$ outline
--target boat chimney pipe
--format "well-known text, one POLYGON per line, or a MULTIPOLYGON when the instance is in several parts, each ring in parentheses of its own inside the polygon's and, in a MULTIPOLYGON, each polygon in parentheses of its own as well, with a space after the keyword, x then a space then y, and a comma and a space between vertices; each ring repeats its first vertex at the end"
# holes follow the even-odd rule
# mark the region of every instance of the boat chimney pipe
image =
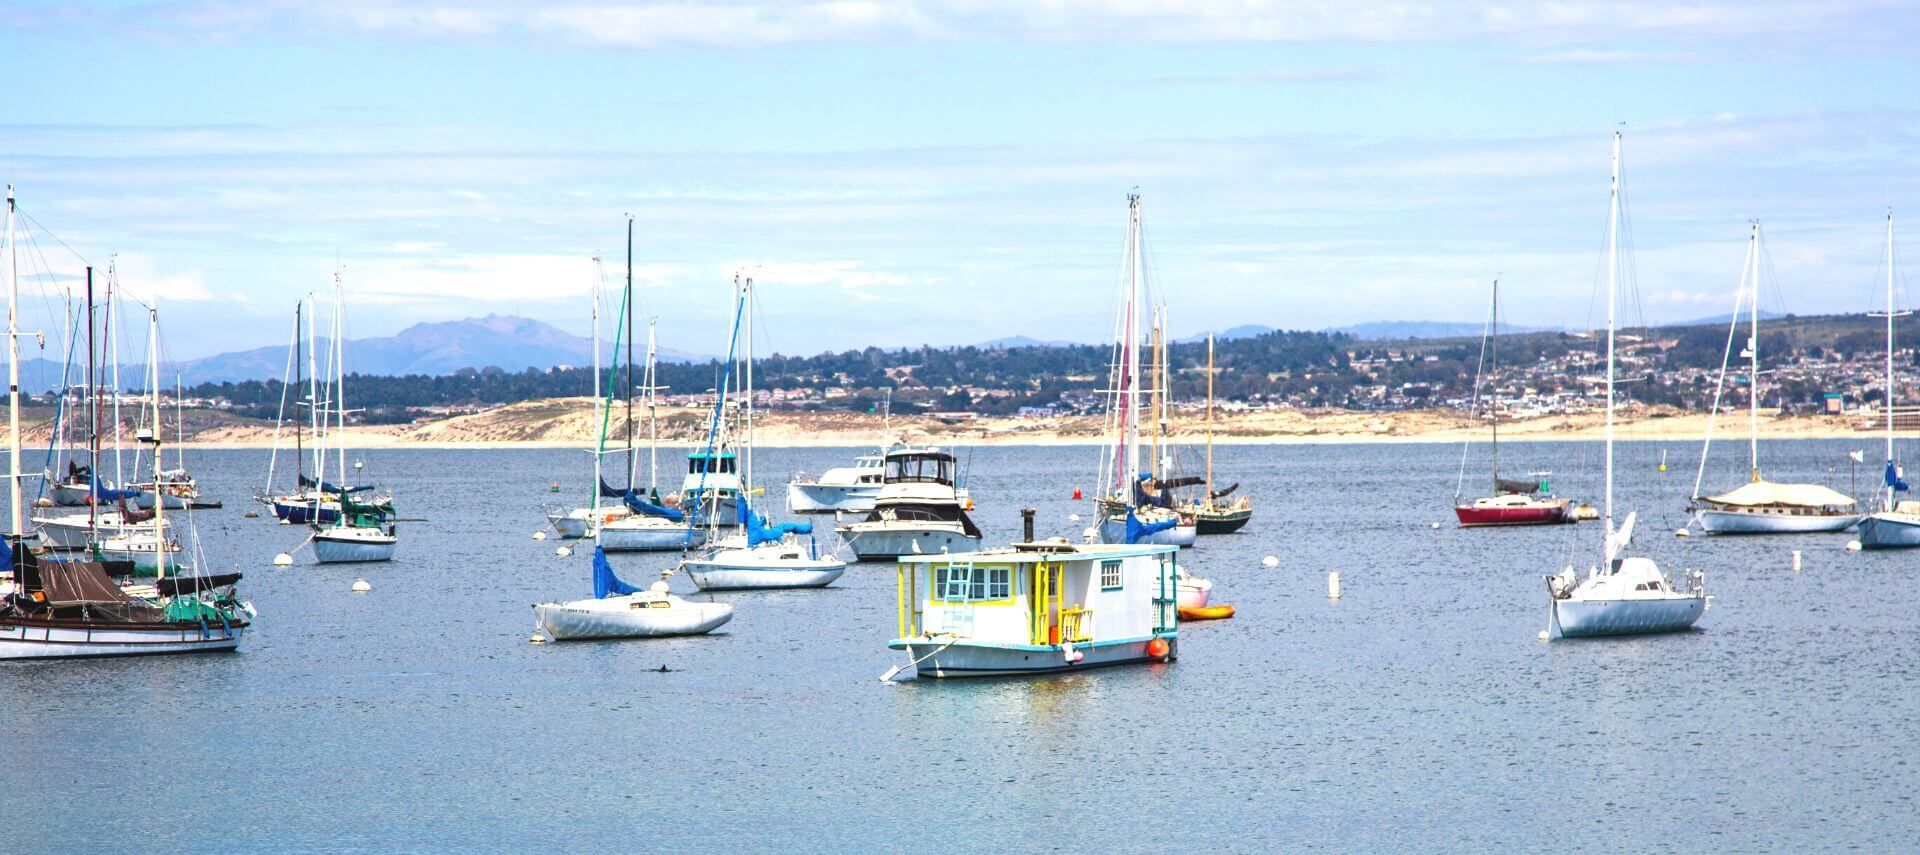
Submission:
POLYGON ((1036 509, 1029 507, 1020 510, 1023 526, 1023 542, 1028 543, 1034 542, 1035 534, 1035 519, 1036 509))

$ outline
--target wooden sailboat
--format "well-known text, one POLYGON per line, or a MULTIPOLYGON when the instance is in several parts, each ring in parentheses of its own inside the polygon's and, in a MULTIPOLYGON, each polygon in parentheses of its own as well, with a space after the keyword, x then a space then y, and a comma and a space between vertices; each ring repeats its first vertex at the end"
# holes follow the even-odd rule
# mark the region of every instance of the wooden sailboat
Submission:
POLYGON ((1617 530, 1614 523, 1614 457, 1616 292, 1618 285, 1619 227, 1622 216, 1620 189, 1621 136, 1616 131, 1613 142, 1611 194, 1607 249, 1607 351, 1604 520, 1600 565, 1592 569, 1583 580, 1571 566, 1546 579, 1550 608, 1548 638, 1608 636, 1682 631, 1691 628, 1707 609, 1703 573, 1688 570, 1683 590, 1649 558, 1627 555, 1636 518, 1630 511, 1617 530))
MULTIPOLYGON (((1545 495, 1546 483, 1537 477, 1524 480, 1502 478, 1500 474, 1498 440, 1499 400, 1497 379, 1489 410, 1493 495, 1461 503, 1461 488, 1457 487, 1455 498, 1456 517, 1462 527, 1508 526, 1570 523, 1576 521, 1570 500, 1545 495)), ((1498 283, 1495 279, 1487 340, 1489 350, 1488 373, 1497 373, 1498 283)), ((1465 452, 1463 448, 1461 486, 1464 487, 1465 452)))
POLYGON ((1216 489, 1214 477, 1215 405, 1215 336, 1210 330, 1207 340, 1207 393, 1206 416, 1207 438, 1204 481, 1205 497, 1189 503, 1185 509, 1195 520, 1197 533, 1201 535, 1234 533, 1246 526, 1251 518, 1253 510, 1250 498, 1244 494, 1229 499, 1240 486, 1237 482, 1222 489, 1216 489))
POLYGON ((1749 246, 1729 327, 1728 343, 1716 384, 1716 390, 1689 510, 1708 534, 1748 534, 1834 532, 1853 527, 1863 518, 1854 499, 1822 485, 1777 483, 1763 479, 1758 457, 1759 367, 1759 315, 1761 240, 1760 223, 1751 223, 1749 246), (1732 490, 1712 497, 1701 494, 1717 414, 1740 321, 1741 306, 1751 293, 1749 334, 1742 352, 1748 361, 1749 421, 1749 481, 1732 490))

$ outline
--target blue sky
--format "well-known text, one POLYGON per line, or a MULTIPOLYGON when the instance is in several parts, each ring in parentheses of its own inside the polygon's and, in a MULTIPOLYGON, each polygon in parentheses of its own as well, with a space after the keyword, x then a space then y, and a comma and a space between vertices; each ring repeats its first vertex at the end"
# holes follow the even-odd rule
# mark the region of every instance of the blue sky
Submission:
MULTIPOLYGON (((766 3, 260 2, 69 3, 14 0, 0 9, 0 52, 10 85, 0 105, 0 165, 35 221, 97 265, 116 255, 129 292, 161 294, 173 356, 186 357, 280 342, 291 302, 345 265, 352 336, 387 335, 411 323, 496 312, 532 315, 583 333, 595 253, 619 276, 625 213, 637 218, 636 270, 666 346, 704 353, 721 348, 731 273, 752 270, 761 286, 762 348, 799 353, 859 346, 969 343, 1011 334, 1095 341, 1107 333, 1130 188, 1145 194, 1155 281, 1178 335, 1247 323, 1311 329, 1372 320, 1479 320, 1488 280, 1500 275, 1506 312, 1515 324, 1587 326, 1605 227, 1608 133, 1625 121, 1639 306, 1651 322, 1724 314, 1739 278, 1748 218, 1764 221, 1778 286, 1765 307, 1794 312, 1859 311, 1874 303, 1884 207, 1920 214, 1918 13, 1896 3, 1811 0, 1642 4, 1596 0, 1519 4, 1141 0, 766 3)), ((72 275, 73 255, 48 252, 53 275, 72 275)))

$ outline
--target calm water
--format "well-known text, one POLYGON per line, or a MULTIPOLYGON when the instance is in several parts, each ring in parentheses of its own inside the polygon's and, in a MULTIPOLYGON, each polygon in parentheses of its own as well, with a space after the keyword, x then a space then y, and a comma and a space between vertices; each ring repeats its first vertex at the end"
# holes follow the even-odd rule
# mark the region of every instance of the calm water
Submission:
MULTIPOLYGON (((1182 558, 1240 612, 1236 620, 1183 627, 1180 661, 1049 679, 881 685, 896 621, 892 566, 856 565, 828 591, 727 594, 739 611, 721 634, 684 640, 530 645, 531 602, 588 594, 587 551, 566 560, 532 538, 549 480, 584 484, 579 451, 377 451, 368 461, 423 523, 405 527, 400 561, 359 568, 267 565, 303 533, 240 515, 265 463, 264 452, 201 452, 195 468, 230 507, 196 516, 216 568, 239 564, 261 618, 241 654, 0 667, 0 794, 9 826, 0 849, 18 851, 447 849, 870 850, 1405 848, 1707 849, 1906 848, 1918 837, 1920 554, 1847 554, 1846 536, 1677 540, 1697 446, 1668 444, 1670 473, 1657 473, 1660 444, 1622 447, 1621 503, 1644 512, 1639 546, 1670 568, 1703 567, 1714 601, 1698 632, 1678 636, 1546 644, 1543 575, 1595 554, 1597 526, 1462 532, 1450 524, 1457 446, 1232 447, 1219 452, 1219 469, 1257 497, 1256 522, 1242 535, 1208 538, 1182 558), (1344 599, 1325 598, 1327 571, 1343 574, 1344 599), (375 585, 369 596, 347 591, 359 575, 375 585)), ((1094 449, 992 448, 970 454, 977 518, 993 544, 1017 535, 1019 506, 1037 506, 1044 534, 1076 534, 1070 490, 1094 479, 1094 449)), ((1597 445, 1508 445, 1509 473, 1550 466, 1561 495, 1598 494, 1597 445)), ((1764 444, 1773 477, 1847 482, 1846 451, 1872 442, 1764 444)), ((763 450, 765 481, 839 464, 849 450, 763 450)), ((1744 479, 1744 448, 1728 447, 1709 482, 1730 489, 1744 479)), ((626 578, 643 582, 669 558, 615 557, 626 578)))

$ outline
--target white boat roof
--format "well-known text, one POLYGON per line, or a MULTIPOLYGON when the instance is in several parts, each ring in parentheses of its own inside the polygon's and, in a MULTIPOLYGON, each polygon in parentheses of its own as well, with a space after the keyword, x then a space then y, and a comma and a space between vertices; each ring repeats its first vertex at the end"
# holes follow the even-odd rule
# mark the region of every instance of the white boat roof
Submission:
POLYGON ((1063 561, 1129 557, 1167 554, 1177 552, 1178 546, 1157 544, 1076 544, 1058 539, 969 552, 920 554, 901 556, 898 561, 905 564, 945 563, 955 561, 982 563, 1023 563, 1035 561, 1063 561))
POLYGON ((1816 507, 1854 504, 1855 500, 1825 486, 1812 484, 1779 484, 1762 480, 1754 480, 1722 495, 1707 497, 1709 501, 1720 504, 1742 506, 1783 505, 1805 507, 1816 507))

